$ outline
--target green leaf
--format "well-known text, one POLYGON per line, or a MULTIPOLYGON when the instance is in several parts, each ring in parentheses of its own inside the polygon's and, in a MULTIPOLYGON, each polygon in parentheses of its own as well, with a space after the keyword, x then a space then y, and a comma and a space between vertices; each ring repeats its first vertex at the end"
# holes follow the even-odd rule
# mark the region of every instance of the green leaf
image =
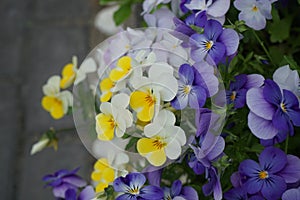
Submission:
POLYGON ((113 2, 116 2, 116 0, 99 0, 99 4, 101 5, 105 5, 109 4, 113 2))
POLYGON ((275 21, 269 26, 268 31, 270 33, 271 37, 270 39, 272 43, 278 42, 282 42, 287 39, 289 38, 291 25, 292 23, 292 18, 293 17, 289 16, 287 18, 277 21, 275 21))
POLYGON ((292 56, 284 56, 284 60, 290 65, 291 69, 294 69, 299 70, 300 69, 297 63, 292 56))
POLYGON ((124 4, 120 5, 119 9, 115 12, 113 16, 115 23, 117 26, 121 24, 127 19, 128 19, 131 13, 131 2, 129 1, 125 2, 124 4))

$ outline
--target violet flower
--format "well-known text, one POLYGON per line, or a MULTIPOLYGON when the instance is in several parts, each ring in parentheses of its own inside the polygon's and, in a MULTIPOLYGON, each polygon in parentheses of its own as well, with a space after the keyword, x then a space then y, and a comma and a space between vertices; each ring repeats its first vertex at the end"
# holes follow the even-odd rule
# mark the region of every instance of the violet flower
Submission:
POLYGON ((239 171, 241 175, 244 179, 244 186, 248 194, 255 194, 260 192, 264 198, 269 199, 279 199, 288 186, 286 182, 290 179, 283 173, 288 169, 291 174, 299 179, 299 166, 290 166, 288 163, 288 159, 286 154, 281 150, 277 148, 273 147, 268 147, 260 154, 259 159, 259 163, 249 159, 245 160, 241 163, 239 167, 239 171))
POLYGON ((203 85, 204 81, 200 74, 194 67, 187 64, 184 64, 180 66, 179 71, 178 91, 176 96, 171 102, 172 107, 173 107, 178 110, 182 110, 183 109, 189 104, 190 107, 196 109, 203 107, 206 101, 207 96, 207 92, 203 85))
POLYGON ((173 19, 175 16, 168 8, 164 7, 162 7, 154 12, 153 14, 146 14, 144 15, 144 19, 148 26, 151 27, 158 27, 170 29, 174 29, 175 27, 176 26, 172 23, 170 23, 173 19))
POLYGON ((293 126, 300 126, 300 113, 299 102, 295 94, 285 89, 281 91, 278 85, 274 81, 267 79, 269 80, 265 80, 265 86, 262 88, 253 88, 248 91, 246 99, 247 104, 251 111, 248 116, 248 125, 253 134, 259 138, 264 140, 271 139, 277 135, 281 130, 285 133, 289 132, 292 136, 294 134, 294 130, 293 126))
POLYGON ((80 188, 86 186, 86 181, 85 181, 80 177, 76 174, 79 169, 79 168, 76 169, 71 171, 65 170, 60 170, 56 172, 53 174, 47 175, 43 177, 43 181, 45 181, 47 182, 46 186, 49 186, 53 188, 53 195, 56 197, 61 198, 65 198, 65 194, 68 189, 71 189, 77 192, 78 188, 80 188))
POLYGON ((296 188, 290 189, 284 192, 282 196, 282 200, 299 200, 300 198, 300 187, 298 188, 296 188))
POLYGON ((240 75, 235 76, 235 82, 231 82, 229 91, 226 91, 227 103, 229 104, 233 103, 234 107, 236 109, 244 107, 246 103, 246 94, 249 89, 254 87, 258 87, 262 86, 264 82, 264 78, 262 75, 254 74, 248 75, 244 74, 240 74, 240 75))
POLYGON ((208 169, 208 175, 207 177, 208 181, 209 182, 204 185, 203 184, 202 190, 205 196, 209 196, 209 195, 213 194, 214 200, 221 200, 222 198, 222 189, 220 180, 220 176, 218 173, 216 168, 212 167, 208 169))
POLYGON ((162 199, 164 195, 162 189, 156 186, 148 185, 149 186, 144 186, 146 179, 144 175, 140 173, 131 173, 127 175, 125 176, 127 177, 120 177, 114 180, 113 186, 115 191, 118 192, 124 193, 117 197, 116 200, 160 200, 162 199))
POLYGON ((78 197, 77 196, 77 192, 73 189, 68 189, 65 194, 65 200, 90 200, 95 198, 96 196, 95 192, 92 186, 86 186, 80 193, 78 197))
POLYGON ((256 30, 260 30, 265 28, 266 24, 266 19, 272 19, 271 11, 272 9, 271 1, 269 0, 246 0, 248 1, 242 0, 234 0, 234 5, 237 9, 241 11, 239 15, 239 20, 244 21, 245 21, 246 25, 256 30))
POLYGON ((191 57, 194 61, 198 62, 203 60, 207 61, 210 65, 217 65, 227 57, 225 56, 230 56, 234 54, 237 50, 239 43, 239 37, 236 31, 232 29, 223 29, 222 25, 218 21, 214 20, 208 20, 205 25, 203 34, 199 34, 197 33, 192 35, 190 40, 191 50, 191 57))
POLYGON ((164 192, 164 199, 168 200, 171 199, 175 199, 179 197, 184 198, 182 199, 193 200, 199 200, 198 195, 195 189, 189 186, 182 186, 182 182, 179 180, 175 180, 177 181, 174 181, 171 187, 172 188, 165 187, 163 188, 164 192))

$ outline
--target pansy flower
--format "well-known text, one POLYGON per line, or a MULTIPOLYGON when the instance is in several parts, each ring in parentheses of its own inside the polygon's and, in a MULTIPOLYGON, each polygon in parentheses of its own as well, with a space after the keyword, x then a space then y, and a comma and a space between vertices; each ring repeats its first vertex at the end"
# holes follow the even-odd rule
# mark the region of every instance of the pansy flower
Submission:
POLYGON ((179 78, 178 85, 179 86, 178 91, 176 96, 171 102, 172 107, 173 107, 178 110, 184 109, 188 104, 191 108, 198 109, 202 107, 203 107, 206 101, 207 95, 206 88, 204 88, 202 84, 203 80, 200 74, 194 67, 189 65, 190 64, 184 64, 180 66, 178 74, 179 74, 179 78))
POLYGON ((282 196, 282 200, 299 200, 300 198, 300 187, 296 188, 294 188, 286 190, 283 194, 282 196))
POLYGON ((185 133, 179 126, 174 126, 176 119, 173 113, 167 110, 161 110, 158 114, 154 119, 153 122, 145 126, 144 131, 146 138, 142 138, 138 140, 137 145, 137 149, 139 154, 147 159, 152 165, 156 166, 160 166, 164 164, 168 158, 173 160, 178 158, 181 153, 181 148, 186 142, 186 138, 185 133))
POLYGON ((99 86, 101 93, 100 101, 102 102, 106 102, 110 100, 113 94, 112 89, 112 87, 113 89, 115 85, 115 81, 114 83, 108 76, 108 78, 104 78, 100 83, 99 86))
POLYGON ((67 88, 73 84, 75 80, 76 76, 76 72, 77 66, 78 61, 76 56, 73 56, 72 59, 72 63, 69 63, 63 67, 62 74, 62 78, 60 82, 60 87, 63 89, 67 88))
POLYGON ((94 170, 91 175, 91 179, 95 182, 96 186, 96 188, 95 188, 97 193, 99 192, 103 192, 106 187, 108 187, 108 185, 114 181, 115 176, 115 172, 113 168, 110 165, 107 159, 105 158, 100 158, 102 159, 98 159, 94 165, 94 170))
POLYGON ((266 19, 272 19, 271 11, 272 9, 271 1, 269 0, 246 0, 248 1, 242 0, 234 0, 234 5, 237 9, 241 11, 239 15, 239 20, 241 20, 245 21, 246 25, 256 30, 260 30, 266 27, 266 19))
POLYGON ((246 191, 250 194, 254 194, 260 192, 267 199, 279 199, 287 187, 285 180, 280 174, 282 170, 283 170, 287 163, 287 157, 285 153, 279 149, 272 147, 268 147, 260 154, 259 159, 259 163, 249 159, 242 162, 239 167, 239 171, 242 177, 246 179, 244 183, 246 191))
POLYGON ((60 91, 60 80, 61 80, 59 76, 53 76, 48 79, 47 84, 43 86, 43 92, 45 96, 43 98, 41 102, 42 106, 45 110, 49 112, 54 119, 59 119, 63 117, 68 111, 68 108, 72 106, 73 102, 73 97, 70 91, 60 91))
POLYGON ((279 131, 283 131, 285 134, 289 132, 292 136, 294 132, 293 126, 300 126, 300 111, 298 98, 291 91, 283 89, 282 92, 278 85, 273 81, 268 79, 269 80, 265 80, 265 84, 263 88, 253 88, 248 91, 247 96, 247 104, 251 111, 248 117, 248 125, 250 129, 254 135, 261 139, 271 139, 278 134, 279 131))
POLYGON ((197 200, 199 200, 198 195, 195 189, 189 186, 182 186, 182 182, 179 180, 177 180, 173 182, 171 188, 165 187, 163 188, 164 192, 164 198, 165 200, 176 199, 197 200))
POLYGON ((133 121, 132 113, 127 109, 126 109, 129 103, 129 96, 124 93, 119 93, 121 94, 116 95, 112 98, 111 103, 107 102, 103 102, 100 106, 100 109, 101 113, 96 116, 96 130, 98 134, 98 138, 101 140, 112 140, 115 134, 118 137, 122 137, 127 128, 128 128, 132 125, 133 121))
POLYGON ((227 103, 229 104, 233 103, 235 109, 236 108, 241 108, 245 106, 246 102, 246 94, 249 89, 253 87, 258 87, 262 86, 264 82, 264 78, 262 75, 256 74, 247 75, 243 74, 242 74, 235 76, 235 81, 230 83, 230 87, 229 91, 226 91, 227 103))
POLYGON ((146 13, 150 13, 154 8, 160 4, 166 4, 170 2, 172 0, 145 0, 143 3, 143 11, 142 15, 146 13))
POLYGON ((144 175, 140 173, 131 173, 123 177, 116 178, 113 184, 114 190, 117 192, 123 193, 121 195, 116 198, 116 200, 160 200, 164 197, 162 189, 156 186, 148 185, 149 186, 144 186, 146 179, 144 175))
POLYGON ((90 200, 95 198, 96 196, 95 192, 92 186, 88 185, 90 186, 86 186, 79 194, 77 198, 77 192, 73 189, 68 189, 65 194, 65 200, 90 200))
POLYGON ((230 56, 234 54, 237 50, 239 43, 239 37, 236 31, 232 29, 223 29, 222 25, 218 21, 214 20, 208 20, 205 25, 203 34, 199 34, 197 33, 192 35, 190 40, 191 50, 191 57, 194 61, 199 62, 205 59, 209 64, 214 65, 218 64, 226 58, 226 56, 230 56))

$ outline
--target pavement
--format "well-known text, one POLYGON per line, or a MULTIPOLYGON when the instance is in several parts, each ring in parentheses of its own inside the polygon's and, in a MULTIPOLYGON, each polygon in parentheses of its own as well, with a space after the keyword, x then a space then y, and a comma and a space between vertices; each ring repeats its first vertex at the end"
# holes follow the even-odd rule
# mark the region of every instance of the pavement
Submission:
POLYGON ((88 179, 92 170, 92 165, 95 159, 86 151, 75 130, 59 134, 59 148, 57 152, 52 149, 47 149, 40 153, 30 157, 31 147, 49 127, 62 128, 75 127, 71 116, 57 121, 53 120, 49 114, 42 109, 40 102, 43 96, 42 87, 51 75, 60 74, 62 68, 66 63, 70 62, 73 55, 77 55, 80 63, 94 46, 106 37, 94 29, 93 20, 100 7, 97 0, 1 0, 0 5, 0 122, 0 169, 1 185, 0 189, 1 199, 10 200, 27 200, 54 199, 50 189, 43 186, 42 177, 46 174, 52 173, 60 169, 73 169, 80 166, 79 174, 88 179))

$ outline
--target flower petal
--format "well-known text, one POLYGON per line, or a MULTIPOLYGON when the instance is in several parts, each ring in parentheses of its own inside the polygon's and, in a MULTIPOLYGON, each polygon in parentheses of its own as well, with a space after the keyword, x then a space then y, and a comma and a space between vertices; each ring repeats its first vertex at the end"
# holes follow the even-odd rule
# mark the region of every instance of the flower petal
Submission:
POLYGON ((275 175, 270 176, 272 177, 268 177, 273 181, 270 181, 262 186, 262 190, 261 191, 263 195, 266 199, 279 199, 282 195, 286 189, 287 187, 287 186, 283 178, 279 176, 275 175))
POLYGON ((235 30, 231 29, 224 29, 222 33, 219 38, 220 41, 225 45, 226 51, 226 55, 228 56, 232 55, 237 51, 239 44, 239 38, 238 34, 235 30))
POLYGON ((161 200, 164 196, 162 189, 156 186, 150 185, 143 187, 140 191, 140 192, 139 196, 144 199, 146 199, 161 200))
POLYGON ((287 155, 287 163, 283 170, 280 172, 280 176, 282 176, 285 180, 286 183, 295 183, 300 180, 300 159, 296 156, 291 155, 287 155))
POLYGON ((265 81, 265 85, 263 89, 263 95, 265 100, 270 103, 276 106, 280 105, 280 104, 282 101, 282 96, 281 91, 279 87, 273 80, 268 79, 266 80, 265 81))
POLYGON ((265 139, 263 140, 271 139, 278 134, 278 130, 274 127, 271 120, 267 120, 262 118, 258 116, 252 112, 250 112, 248 116, 248 125, 251 131, 254 135, 260 139, 265 139))
POLYGON ((207 94, 205 89, 200 86, 193 86, 190 92, 189 97, 189 105, 191 108, 198 109, 204 106, 204 105, 206 101, 206 94, 207 94))
POLYGON ((176 140, 174 139, 170 142, 169 142, 165 148, 165 150, 166 156, 170 159, 174 160, 178 158, 180 156, 181 152, 181 147, 180 143, 176 140))
POLYGON ((247 81, 245 85, 244 84, 244 88, 248 90, 249 89, 255 87, 260 87, 264 84, 264 80, 265 80, 263 76, 259 74, 249 74, 251 75, 247 75, 247 81))
POLYGON ((242 176, 246 175, 246 176, 250 177, 254 177, 257 178, 255 177, 259 174, 258 173, 261 169, 258 163, 252 160, 248 159, 247 159, 243 161, 242 161, 239 166, 239 171, 242 176))
POLYGON ((262 152, 259 157, 259 161, 260 165, 264 170, 268 170, 269 172, 276 173, 283 169, 287 162, 287 157, 285 153, 281 150, 279 148, 271 147, 267 147, 262 152))
POLYGON ((282 200, 300 200, 300 189, 298 188, 292 188, 294 189, 290 189, 283 193, 282 198, 282 200))

